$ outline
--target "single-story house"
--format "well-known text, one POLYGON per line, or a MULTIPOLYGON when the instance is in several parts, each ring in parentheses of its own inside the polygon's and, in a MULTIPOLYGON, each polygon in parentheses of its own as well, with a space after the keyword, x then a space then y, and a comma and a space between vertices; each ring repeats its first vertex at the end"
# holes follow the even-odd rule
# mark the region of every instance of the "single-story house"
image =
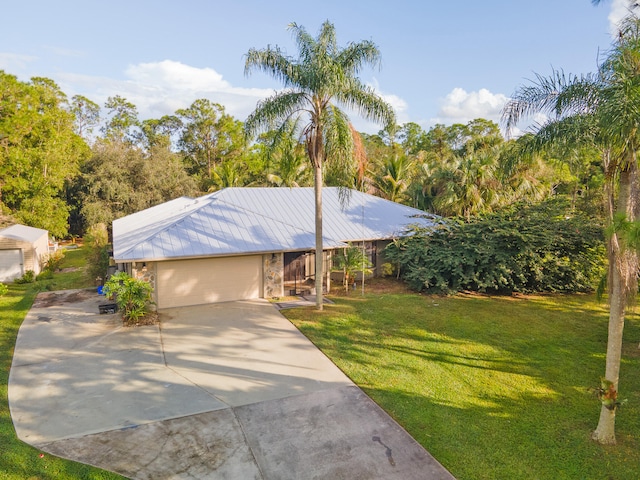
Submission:
MULTIPOLYGON (((313 288, 315 236, 314 188, 225 188, 198 198, 182 197, 113 221, 113 257, 119 269, 150 282, 154 289, 154 299, 158 309, 254 298, 278 297, 313 288)), ((364 244, 374 266, 380 263, 382 250, 389 241, 403 235, 409 225, 433 226, 435 218, 422 211, 353 190, 325 187, 323 191, 323 244, 326 266, 323 281, 326 292, 330 287, 330 268, 332 252, 345 247, 348 242, 364 244)))
POLYGON ((11 281, 24 275, 26 271, 31 270, 37 275, 41 270, 41 265, 47 258, 49 251, 49 235, 47 230, 17 224, 0 230, 0 282, 4 282, 11 281))

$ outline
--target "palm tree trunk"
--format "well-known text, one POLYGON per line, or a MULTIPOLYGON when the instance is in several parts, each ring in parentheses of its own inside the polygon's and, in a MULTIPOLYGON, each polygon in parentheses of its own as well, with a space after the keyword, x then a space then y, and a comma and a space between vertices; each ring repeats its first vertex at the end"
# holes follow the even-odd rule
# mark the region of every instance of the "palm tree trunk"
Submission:
POLYGON ((323 250, 322 217, 322 188, 323 184, 322 171, 322 163, 318 161, 314 163, 315 180, 314 182, 315 204, 315 276, 316 298, 316 306, 319 311, 323 310, 323 250))
MULTIPOLYGON (((614 384, 614 389, 618 391, 619 376, 622 352, 624 323, 626 306, 634 299, 637 288, 638 255, 635 250, 624 248, 618 233, 614 233, 608 242, 609 277, 610 291, 610 309, 606 358, 605 378, 614 384)), ((638 183, 638 173, 636 164, 633 160, 626 170, 620 171, 618 206, 617 211, 625 213, 628 219, 632 221, 638 220, 638 196, 640 189, 638 183)), ((602 405, 597 429, 592 433, 592 438, 599 443, 612 445, 616 443, 615 430, 615 408, 609 409, 602 405)), ((606 192, 607 200, 612 206, 613 188, 609 185, 606 192)), ((609 220, 613 221, 613 208, 608 208, 609 220)))

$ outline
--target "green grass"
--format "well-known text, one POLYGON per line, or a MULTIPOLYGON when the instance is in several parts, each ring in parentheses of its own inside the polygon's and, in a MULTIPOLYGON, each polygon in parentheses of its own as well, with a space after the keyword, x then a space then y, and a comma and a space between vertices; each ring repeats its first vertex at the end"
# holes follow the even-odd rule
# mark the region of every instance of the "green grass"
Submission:
POLYGON ((471 296, 439 297, 405 293, 380 293, 334 298, 336 303, 319 312, 312 309, 294 309, 283 312, 294 324, 329 356, 345 373, 406 429, 459 480, 500 479, 595 479, 638 480, 640 472, 640 318, 633 314, 626 326, 620 397, 629 400, 617 415, 617 447, 604 447, 590 441, 590 434, 597 424, 600 403, 588 389, 597 386, 603 373, 607 335, 607 305, 598 304, 592 296, 543 296, 519 298, 471 296))
MULTIPOLYGON (((123 477, 85 465, 65 460, 46 454, 41 457, 42 452, 17 439, 9 411, 7 386, 13 351, 18 330, 39 291, 89 287, 81 271, 63 273, 56 273, 53 279, 25 285, 11 285, 7 295, 0 297, 0 479, 22 480, 69 479, 119 479, 123 477)), ((80 266, 84 258, 81 249, 67 252, 62 268, 80 266)))

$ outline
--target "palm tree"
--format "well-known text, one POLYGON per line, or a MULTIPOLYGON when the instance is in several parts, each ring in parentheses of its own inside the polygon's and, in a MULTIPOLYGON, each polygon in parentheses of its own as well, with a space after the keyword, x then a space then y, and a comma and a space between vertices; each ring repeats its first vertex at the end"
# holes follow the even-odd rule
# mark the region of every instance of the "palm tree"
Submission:
POLYGON ((377 65, 381 56, 377 47, 372 41, 363 41, 341 48, 337 45, 334 25, 327 21, 322 24, 317 38, 313 38, 304 28, 294 23, 289 26, 298 48, 298 59, 290 58, 278 47, 268 47, 260 50, 252 49, 246 54, 245 74, 257 69, 269 74, 284 84, 284 89, 259 103, 245 122, 245 132, 250 138, 259 132, 281 125, 289 119, 301 118, 300 136, 304 141, 308 158, 314 170, 315 214, 315 244, 316 303, 318 310, 322 309, 323 245, 322 240, 322 202, 323 170, 329 166, 334 171, 344 172, 343 178, 354 179, 354 145, 353 132, 346 114, 336 104, 356 110, 367 119, 387 125, 395 125, 395 115, 391 106, 381 99, 372 88, 364 85, 356 76, 365 65, 377 65))
POLYGON ((413 167, 413 163, 406 155, 402 154, 398 155, 396 151, 396 154, 386 157, 376 173, 374 173, 374 184, 377 195, 394 202, 403 202, 406 198, 406 192, 410 184, 413 167))
MULTIPOLYGON (((535 148, 560 144, 578 147, 591 144, 599 147, 602 157, 602 165, 606 180, 605 184, 606 214, 612 226, 640 220, 640 181, 637 154, 640 143, 640 35, 640 20, 630 16, 621 26, 620 34, 596 75, 573 76, 556 71, 549 77, 538 76, 534 85, 520 87, 505 107, 503 114, 507 127, 512 128, 524 117, 540 111, 551 116, 550 120, 539 128, 532 144, 535 148)), ((620 368, 625 311, 628 304, 634 299, 637 288, 638 255, 636 250, 629 247, 622 232, 613 230, 607 241, 609 298, 610 307, 605 377, 613 389, 609 394, 617 394, 620 368)), ((615 403, 606 405, 603 400, 597 429, 593 432, 594 440, 606 444, 615 444, 615 403)))

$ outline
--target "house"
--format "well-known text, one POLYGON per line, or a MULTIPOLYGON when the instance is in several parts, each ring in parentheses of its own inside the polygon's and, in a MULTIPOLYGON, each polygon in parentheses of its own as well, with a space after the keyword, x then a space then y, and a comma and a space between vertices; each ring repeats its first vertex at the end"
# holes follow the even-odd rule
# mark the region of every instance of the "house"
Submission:
MULTIPOLYGON (((277 297, 313 288, 314 276, 315 221, 313 188, 227 188, 198 198, 182 197, 113 221, 113 256, 120 269, 150 282, 154 290, 154 299, 158 309, 244 299, 277 297)), ((353 190, 325 187, 323 191, 323 243, 326 267, 330 266, 333 251, 346 247, 348 242, 364 243, 374 265, 380 264, 382 250, 389 241, 402 235, 410 224, 432 226, 435 218, 422 211, 353 190)), ((330 289, 330 268, 325 267, 324 289, 330 289)))
POLYGON ((0 282, 4 282, 11 281, 24 275, 26 271, 31 270, 37 275, 41 270, 41 265, 47 258, 49 251, 49 236, 47 230, 17 224, 0 230, 0 282))

